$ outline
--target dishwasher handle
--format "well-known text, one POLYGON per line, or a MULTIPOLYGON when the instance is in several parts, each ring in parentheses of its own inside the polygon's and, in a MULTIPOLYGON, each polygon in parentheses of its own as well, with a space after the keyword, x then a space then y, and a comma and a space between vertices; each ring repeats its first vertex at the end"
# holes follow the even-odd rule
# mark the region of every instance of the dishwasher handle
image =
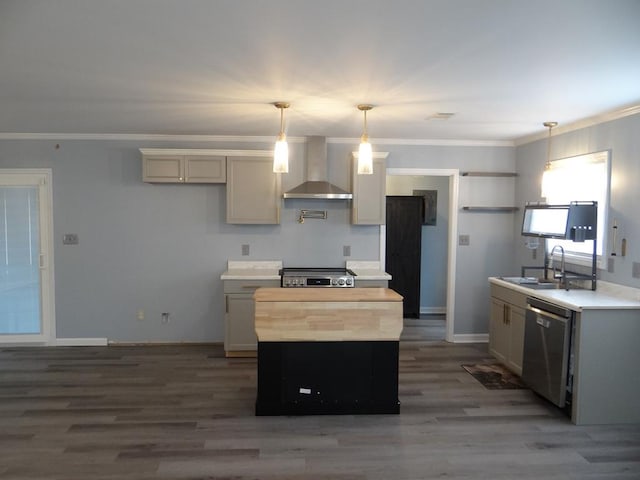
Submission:
POLYGON ((563 316, 557 315, 553 313, 534 307, 530 305, 527 305, 527 310, 536 313, 536 323, 537 323, 545 328, 549 328, 550 321, 549 319, 560 321, 564 323, 568 322, 568 318, 563 316))
POLYGON ((536 323, 544 328, 549 328, 551 322, 550 320, 540 316, 537 316, 536 321, 536 323))

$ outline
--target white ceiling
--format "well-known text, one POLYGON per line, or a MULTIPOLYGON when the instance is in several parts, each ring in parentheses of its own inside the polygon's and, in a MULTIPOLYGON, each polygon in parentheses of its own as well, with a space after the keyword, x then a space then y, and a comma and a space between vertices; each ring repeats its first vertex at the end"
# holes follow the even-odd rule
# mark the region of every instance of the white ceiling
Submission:
POLYGON ((359 102, 376 105, 368 115, 369 133, 375 145, 375 139, 513 140, 545 131, 542 122, 550 119, 565 124, 640 103, 640 0, 623 0, 259 0, 0 0, 0 133, 128 134, 276 136, 279 126, 279 113, 271 103, 275 101, 292 102, 285 116, 288 136, 318 135, 357 138, 362 132, 362 114, 355 108, 359 102), (456 113, 449 121, 428 119, 438 112, 456 113))

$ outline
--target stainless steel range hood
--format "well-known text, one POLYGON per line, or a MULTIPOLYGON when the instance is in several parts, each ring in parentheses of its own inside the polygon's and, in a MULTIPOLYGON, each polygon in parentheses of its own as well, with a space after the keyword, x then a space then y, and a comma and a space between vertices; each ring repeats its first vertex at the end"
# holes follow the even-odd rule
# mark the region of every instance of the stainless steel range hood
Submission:
POLYGON ((307 181, 288 191, 283 194, 283 198, 288 199, 352 199, 352 194, 328 182, 328 167, 326 137, 318 136, 307 137, 307 148, 306 175, 307 181))

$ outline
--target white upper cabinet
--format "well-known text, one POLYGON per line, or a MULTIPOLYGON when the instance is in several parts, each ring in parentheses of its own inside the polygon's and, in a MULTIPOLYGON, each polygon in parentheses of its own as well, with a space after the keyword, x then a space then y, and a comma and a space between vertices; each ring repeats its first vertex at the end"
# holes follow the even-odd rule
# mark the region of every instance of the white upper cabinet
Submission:
POLYGON ((142 159, 143 181, 151 183, 226 183, 226 156, 212 153, 206 150, 149 149, 141 149, 142 159))
POLYGON ((375 152, 373 160, 373 174, 361 175, 357 173, 357 155, 354 155, 352 161, 351 178, 352 182, 351 189, 353 194, 352 205, 352 224, 371 225, 381 225, 386 223, 386 160, 387 152, 375 152))
POLYGON ((273 161, 271 157, 227 157, 227 223, 236 224, 280 224, 281 199, 280 174, 273 173, 273 161))

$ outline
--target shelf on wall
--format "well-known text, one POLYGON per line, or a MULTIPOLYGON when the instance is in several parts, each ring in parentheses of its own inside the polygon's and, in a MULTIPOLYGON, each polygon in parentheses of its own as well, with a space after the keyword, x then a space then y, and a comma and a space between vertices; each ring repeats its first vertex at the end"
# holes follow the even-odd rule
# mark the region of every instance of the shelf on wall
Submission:
POLYGON ((514 172, 502 172, 480 171, 467 171, 459 173, 462 176, 487 177, 516 177, 518 174, 514 172))
POLYGON ((505 213, 516 212, 520 208, 511 206, 498 206, 494 207, 488 206, 463 206, 462 210, 470 212, 484 212, 505 213))

